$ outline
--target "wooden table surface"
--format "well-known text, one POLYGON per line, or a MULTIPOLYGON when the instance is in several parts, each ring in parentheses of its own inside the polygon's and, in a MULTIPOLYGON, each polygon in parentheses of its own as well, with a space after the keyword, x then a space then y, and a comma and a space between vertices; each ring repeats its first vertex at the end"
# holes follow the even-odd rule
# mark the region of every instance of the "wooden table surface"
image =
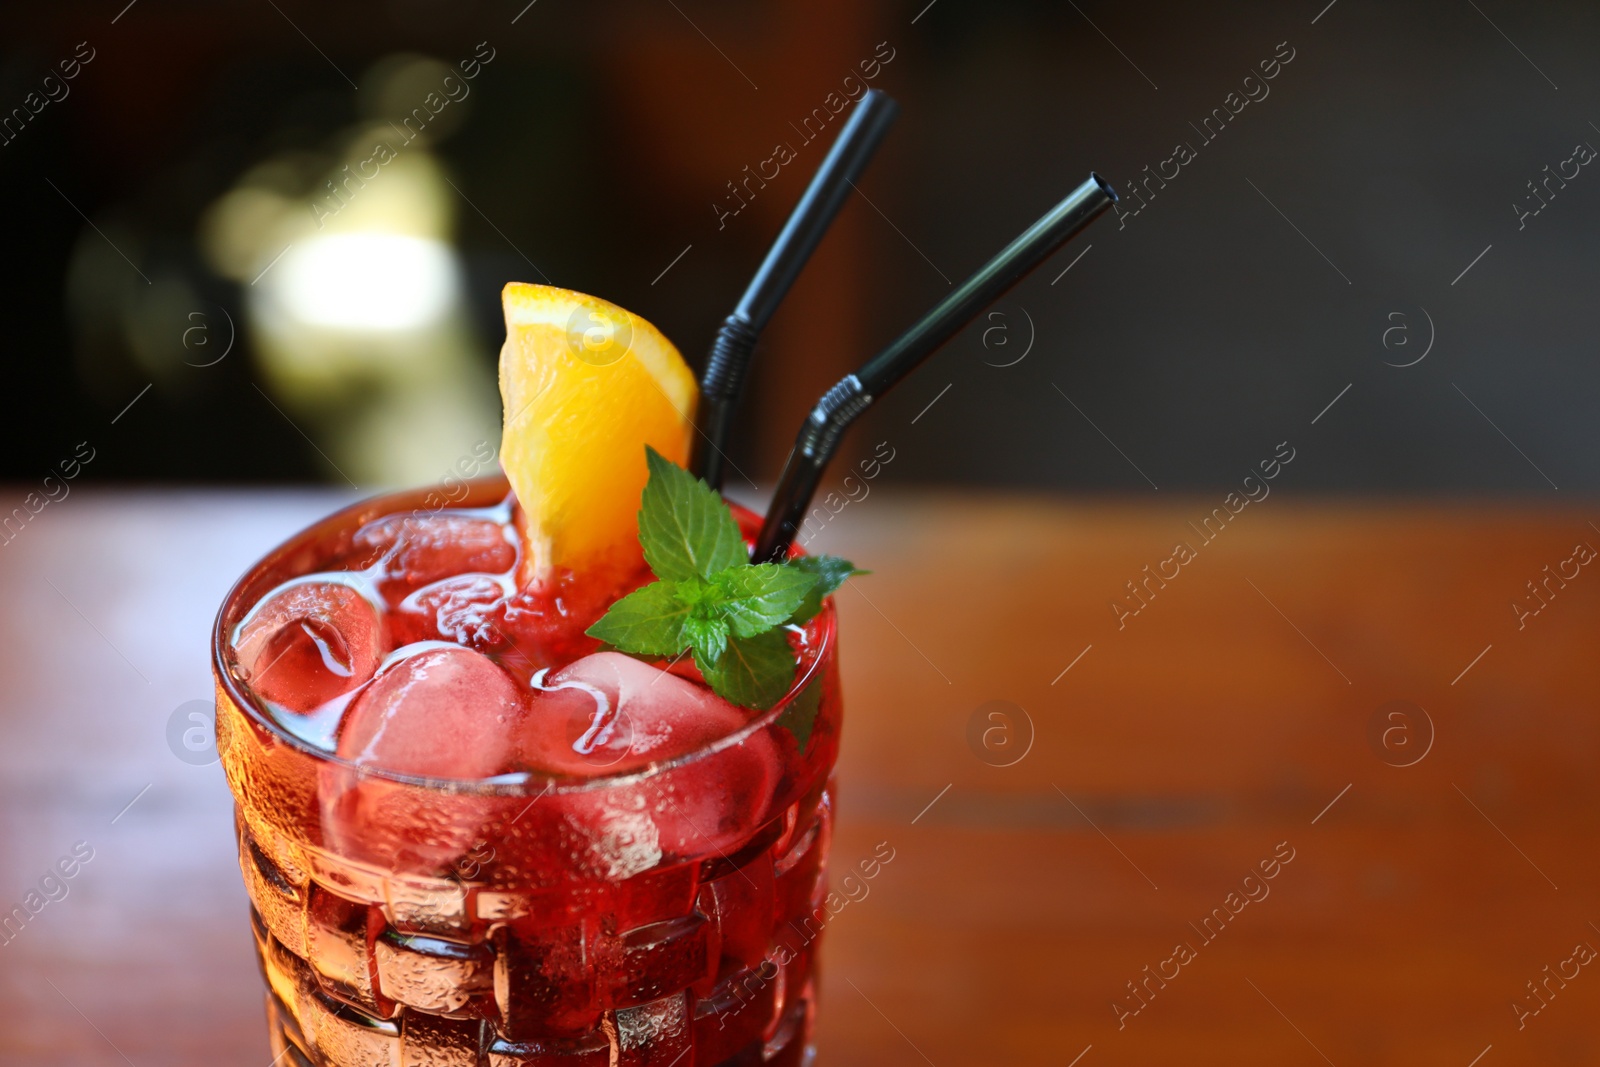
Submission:
MULTIPOLYGON (((840 594, 847 709, 835 875, 887 842, 895 856, 832 921, 825 942, 819 1064, 1431 1064, 1496 1066, 1600 1063, 1600 966, 1584 965, 1600 942, 1600 856, 1596 852, 1600 577, 1574 559, 1575 545, 1600 543, 1591 514, 1491 501, 1423 507, 1271 498, 1248 508, 1208 545, 1189 528, 1217 501, 1181 497, 1156 505, 975 495, 896 495, 883 490, 843 511, 817 542, 876 570, 840 594), (1181 540, 1197 551, 1137 614, 1118 619, 1109 604, 1181 540), (1525 584, 1564 570, 1537 615, 1525 584)), ((118 492, 77 489, 0 548, 4 635, 0 635, 0 911, 19 903, 81 841, 93 855, 0 953, 0 1063, 36 1065, 269 1065, 261 1003, 220 766, 188 766, 168 750, 167 719, 184 702, 209 698, 207 632, 224 589, 255 556, 341 499, 313 492, 118 492)))

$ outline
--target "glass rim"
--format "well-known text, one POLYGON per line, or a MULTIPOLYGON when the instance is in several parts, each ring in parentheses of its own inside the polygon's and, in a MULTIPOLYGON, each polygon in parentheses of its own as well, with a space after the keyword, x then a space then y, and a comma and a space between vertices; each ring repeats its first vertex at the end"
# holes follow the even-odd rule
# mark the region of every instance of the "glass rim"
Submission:
MULTIPOLYGON (((368 522, 405 511, 391 505, 420 498, 439 489, 434 485, 373 495, 342 507, 303 528, 274 546, 248 567, 226 592, 212 628, 212 667, 216 682, 231 704, 251 721, 281 742, 320 763, 346 768, 351 774, 439 792, 509 797, 571 794, 627 786, 691 765, 743 742, 775 721, 815 682, 819 682, 836 635, 833 597, 825 597, 822 609, 807 627, 817 635, 815 650, 783 698, 735 731, 682 755, 618 773, 589 776, 564 775, 527 771, 522 779, 512 782, 409 774, 370 764, 358 764, 308 742, 279 723, 245 682, 237 676, 230 661, 229 618, 243 596, 275 565, 343 524, 350 524, 351 532, 368 522)), ((489 506, 502 500, 511 492, 507 480, 502 476, 460 480, 469 490, 463 499, 431 510, 442 511, 489 506)))

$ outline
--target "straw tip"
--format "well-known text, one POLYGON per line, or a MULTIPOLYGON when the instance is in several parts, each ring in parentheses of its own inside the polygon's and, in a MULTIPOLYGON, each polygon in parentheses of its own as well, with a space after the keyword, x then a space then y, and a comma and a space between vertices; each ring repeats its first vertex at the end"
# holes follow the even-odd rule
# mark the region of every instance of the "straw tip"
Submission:
POLYGON ((1090 178, 1097 186, 1109 199, 1114 204, 1120 202, 1120 198, 1113 186, 1098 174, 1097 172, 1091 171, 1090 178))
POLYGON ((858 106, 866 113, 877 113, 881 121, 887 123, 897 117, 900 109, 898 102, 891 96, 882 90, 875 88, 870 88, 862 97, 858 106))

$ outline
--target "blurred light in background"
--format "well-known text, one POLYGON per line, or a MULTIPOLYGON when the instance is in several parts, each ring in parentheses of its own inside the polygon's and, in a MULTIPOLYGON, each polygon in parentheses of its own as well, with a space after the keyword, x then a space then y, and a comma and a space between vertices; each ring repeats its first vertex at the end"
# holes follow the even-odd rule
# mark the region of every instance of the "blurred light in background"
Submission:
POLYGON ((296 419, 345 476, 364 487, 434 481, 480 442, 498 440, 498 396, 464 306, 461 260, 453 244, 456 196, 430 146, 464 118, 463 100, 420 129, 404 121, 450 70, 438 60, 402 55, 381 59, 363 79, 374 114, 339 137, 337 152, 320 156, 302 151, 283 152, 253 167, 207 210, 201 225, 201 244, 213 269, 242 285, 247 326, 261 374, 275 401, 296 419))
POLYGON ((383 331, 419 328, 444 316, 456 301, 459 290, 457 262, 450 248, 440 241, 393 233, 366 232, 315 238, 288 250, 269 290, 284 313, 310 326, 357 331, 383 331))

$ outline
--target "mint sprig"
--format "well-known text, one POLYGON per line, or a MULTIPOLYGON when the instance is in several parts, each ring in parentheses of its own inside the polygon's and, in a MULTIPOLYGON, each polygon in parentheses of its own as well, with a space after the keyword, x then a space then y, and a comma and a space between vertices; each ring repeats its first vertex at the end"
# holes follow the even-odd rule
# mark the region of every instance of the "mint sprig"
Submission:
POLYGON ((838 557, 810 556, 773 563, 751 564, 743 537, 729 509, 715 491, 647 446, 648 479, 639 514, 639 537, 646 561, 657 580, 619 599, 586 633, 624 652, 655 657, 675 657, 689 651, 714 692, 732 703, 761 710, 772 707, 791 686, 797 661, 782 627, 803 624, 821 610, 822 600, 853 574, 864 573, 838 557))

